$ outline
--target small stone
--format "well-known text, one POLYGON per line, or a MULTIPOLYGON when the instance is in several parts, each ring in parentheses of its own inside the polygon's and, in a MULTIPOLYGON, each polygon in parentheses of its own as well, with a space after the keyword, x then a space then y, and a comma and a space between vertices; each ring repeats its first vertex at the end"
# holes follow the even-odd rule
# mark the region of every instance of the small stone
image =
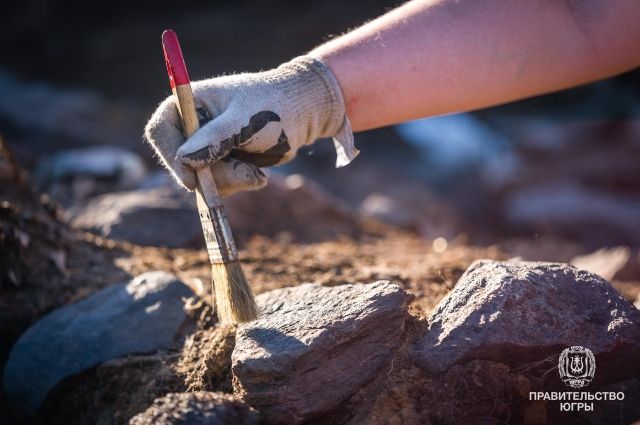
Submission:
POLYGON ((257 321, 239 326, 236 338, 236 346, 232 356, 232 367, 235 392, 260 411, 269 422, 295 424, 305 422, 333 411, 374 378, 388 369, 403 335, 409 295, 398 286, 387 281, 380 281, 369 284, 351 284, 325 288, 317 284, 308 284, 271 291, 256 297, 262 314, 257 321))
POLYGON ((171 393, 155 400, 151 406, 144 412, 132 418, 128 424, 132 425, 257 425, 259 421, 259 415, 257 411, 233 395, 213 392, 193 392, 189 393, 171 393))
POLYGON ((512 366, 520 366, 544 360, 549 357, 557 359, 563 349, 570 346, 581 346, 589 349, 597 356, 599 377, 603 382, 617 373, 628 376, 638 369, 637 359, 640 354, 640 312, 617 292, 607 281, 592 273, 559 263, 523 262, 511 263, 484 260, 473 263, 459 280, 452 292, 437 306, 429 319, 429 331, 416 345, 414 353, 417 363, 428 372, 441 374, 455 364, 481 359, 496 361, 512 366), (606 370, 617 371, 608 376, 606 370))
POLYGON ((4 387, 9 397, 26 411, 32 412, 38 409, 50 391, 63 379, 89 369, 105 361, 137 353, 150 353, 171 348, 189 327, 190 320, 183 308, 183 299, 193 295, 193 291, 173 275, 160 271, 145 273, 126 283, 108 286, 87 298, 54 311, 42 318, 24 333, 13 347, 4 370, 4 387))

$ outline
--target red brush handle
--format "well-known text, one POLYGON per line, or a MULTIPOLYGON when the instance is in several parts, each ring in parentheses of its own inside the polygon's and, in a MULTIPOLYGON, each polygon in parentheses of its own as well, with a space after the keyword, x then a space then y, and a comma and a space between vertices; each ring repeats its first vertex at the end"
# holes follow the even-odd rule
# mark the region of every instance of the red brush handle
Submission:
POLYGON ((162 35, 162 42, 165 60, 170 83, 172 89, 176 86, 190 83, 190 81, 180 46, 176 33, 172 30, 169 29, 164 31, 162 35))
MULTIPOLYGON (((196 170, 198 185, 196 193, 197 203, 211 264, 228 263, 238 259, 237 251, 214 179, 210 167, 207 166, 196 170)), ((193 96, 187 71, 178 40, 177 36, 173 30, 165 30, 162 35, 162 42, 165 60, 172 90, 177 100, 177 105, 181 116, 186 138, 190 137, 198 130, 199 124, 193 96)))
POLYGON ((185 63, 176 33, 172 30, 165 30, 162 35, 162 43, 165 61, 171 88, 177 100, 177 103, 184 126, 185 134, 187 138, 194 134, 199 129, 199 124, 189 78, 185 63))

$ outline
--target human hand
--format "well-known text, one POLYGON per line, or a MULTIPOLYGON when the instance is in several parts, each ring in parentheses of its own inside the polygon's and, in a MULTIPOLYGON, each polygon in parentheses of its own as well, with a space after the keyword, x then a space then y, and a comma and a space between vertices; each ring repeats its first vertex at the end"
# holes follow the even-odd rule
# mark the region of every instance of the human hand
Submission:
POLYGON ((210 166, 220 194, 226 196, 241 190, 257 189, 266 185, 266 178, 259 168, 283 163, 292 159, 300 147, 314 142, 317 138, 333 136, 338 154, 337 166, 345 165, 357 155, 340 88, 331 71, 317 59, 302 56, 271 71, 224 76, 192 83, 194 98, 202 126, 190 139, 185 140, 177 107, 173 95, 162 102, 149 121, 145 130, 146 138, 179 183, 191 191, 197 186, 194 169, 210 166))

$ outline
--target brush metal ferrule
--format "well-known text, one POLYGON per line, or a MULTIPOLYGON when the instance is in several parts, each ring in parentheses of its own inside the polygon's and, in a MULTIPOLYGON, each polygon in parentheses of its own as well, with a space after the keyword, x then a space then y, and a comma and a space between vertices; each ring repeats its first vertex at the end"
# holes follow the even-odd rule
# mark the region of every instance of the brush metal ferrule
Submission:
POLYGON ((227 263, 238 260, 238 253, 230 229, 224 207, 220 204, 209 207, 201 194, 198 190, 197 193, 197 201, 200 219, 210 261, 212 264, 221 263, 227 263))

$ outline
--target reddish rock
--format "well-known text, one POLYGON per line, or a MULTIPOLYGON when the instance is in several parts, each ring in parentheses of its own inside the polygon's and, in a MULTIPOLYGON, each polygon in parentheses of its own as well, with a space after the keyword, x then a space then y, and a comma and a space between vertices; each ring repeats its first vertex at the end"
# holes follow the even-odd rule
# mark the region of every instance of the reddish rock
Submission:
MULTIPOLYGON (((309 242, 335 238, 339 235, 356 236, 361 230, 361 224, 349 208, 323 190, 317 185, 299 176, 284 177, 272 174, 267 187, 262 190, 238 193, 224 199, 225 206, 236 241, 241 243, 256 234, 273 237, 286 235, 290 241, 309 242)), ((198 247, 204 244, 198 215, 193 194, 168 183, 161 186, 133 191, 111 193, 96 197, 69 210, 67 216, 74 227, 94 232, 102 236, 146 246, 187 247, 198 247)))
POLYGON ((477 359, 493 360, 515 367, 551 359, 557 364, 558 356, 565 347, 582 346, 591 350, 596 356, 599 382, 604 383, 635 376, 640 370, 640 312, 617 292, 607 281, 592 273, 559 263, 522 262, 512 263, 482 260, 472 264, 458 282, 453 290, 436 308, 429 319, 429 331, 415 346, 415 360, 423 369, 436 374, 443 373, 453 365, 477 359))
POLYGON ((298 424, 332 413, 364 386, 380 374, 387 371, 403 335, 409 295, 398 286, 384 280, 373 283, 325 287, 315 284, 308 284, 271 291, 256 297, 262 313, 259 320, 239 327, 232 359, 235 392, 260 411, 270 423, 298 424))
POLYGON ((73 227, 94 232, 101 236, 146 246, 187 247, 196 247, 203 243, 202 232, 194 200, 187 192, 172 186, 165 186, 155 188, 126 192, 109 193, 92 199, 84 205, 71 208, 67 213, 73 227))
POLYGON ((129 424, 135 425, 256 425, 260 422, 258 413, 241 400, 229 394, 210 392, 195 392, 191 393, 171 393, 155 400, 151 406, 144 412, 132 418, 129 424))

